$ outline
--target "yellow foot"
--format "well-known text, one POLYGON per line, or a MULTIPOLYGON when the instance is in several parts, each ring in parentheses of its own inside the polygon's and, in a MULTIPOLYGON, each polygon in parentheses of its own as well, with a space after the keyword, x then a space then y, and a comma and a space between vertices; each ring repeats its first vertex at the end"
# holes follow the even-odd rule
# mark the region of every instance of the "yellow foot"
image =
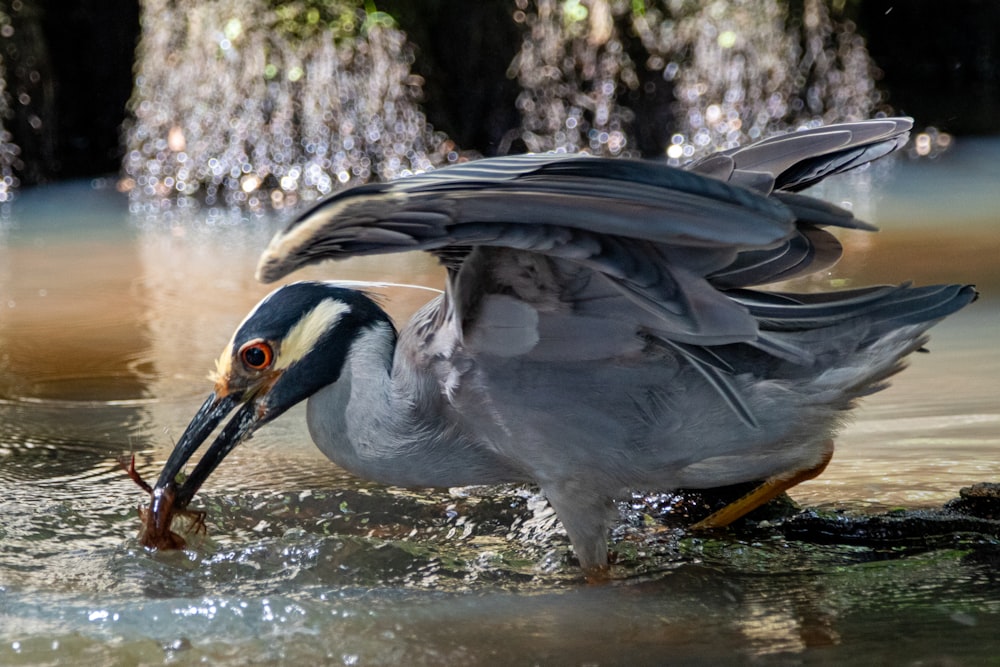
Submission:
POLYGON ((828 440, 825 444, 825 450, 823 458, 819 464, 812 468, 770 478, 752 491, 691 526, 691 530, 708 530, 727 526, 733 522, 775 498, 789 489, 803 482, 814 478, 823 472, 832 458, 834 447, 833 440, 828 440))

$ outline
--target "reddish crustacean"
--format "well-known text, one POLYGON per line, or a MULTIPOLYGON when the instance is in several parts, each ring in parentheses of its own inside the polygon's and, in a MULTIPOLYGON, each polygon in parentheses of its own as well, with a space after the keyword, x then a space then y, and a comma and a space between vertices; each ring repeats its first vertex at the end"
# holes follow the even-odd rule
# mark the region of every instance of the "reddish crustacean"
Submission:
MULTIPOLYGON (((163 490, 163 499, 161 506, 164 510, 157 518, 149 507, 139 506, 138 511, 142 524, 138 537, 141 544, 145 547, 156 549, 169 550, 183 549, 187 543, 183 537, 170 529, 175 516, 183 516, 189 520, 189 530, 195 534, 208 532, 205 523, 205 512, 188 510, 183 506, 175 503, 175 489, 171 485, 163 490)), ((133 481, 148 494, 152 495, 153 489, 141 476, 135 468, 135 458, 133 454, 127 468, 122 460, 121 464, 133 481)))

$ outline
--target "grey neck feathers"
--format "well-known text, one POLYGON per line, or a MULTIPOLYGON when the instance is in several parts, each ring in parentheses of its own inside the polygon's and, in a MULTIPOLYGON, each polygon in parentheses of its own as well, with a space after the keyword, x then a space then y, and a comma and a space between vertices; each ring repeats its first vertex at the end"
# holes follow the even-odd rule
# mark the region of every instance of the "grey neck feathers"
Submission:
POLYGON ((491 464, 487 455, 464 433, 433 375, 411 366, 404 354, 395 354, 395 337, 390 324, 383 323, 364 330, 352 343, 339 380, 315 393, 307 402, 307 420, 312 439, 328 458, 352 473, 382 483, 404 486, 459 486, 476 483, 495 475, 498 481, 508 481, 512 474, 503 463, 491 464), (468 462, 462 461, 464 451, 471 454, 468 462))

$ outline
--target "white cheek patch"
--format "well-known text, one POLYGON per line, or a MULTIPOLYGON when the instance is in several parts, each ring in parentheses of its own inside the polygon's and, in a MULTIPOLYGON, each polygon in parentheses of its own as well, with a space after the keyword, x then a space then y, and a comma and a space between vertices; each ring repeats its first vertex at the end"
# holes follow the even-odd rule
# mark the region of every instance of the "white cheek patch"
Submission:
POLYGON ((321 336, 336 325, 339 320, 350 311, 350 306, 342 301, 332 298, 327 298, 319 303, 293 326, 280 344, 280 350, 274 363, 273 368, 278 370, 285 369, 305 357, 314 347, 321 336))

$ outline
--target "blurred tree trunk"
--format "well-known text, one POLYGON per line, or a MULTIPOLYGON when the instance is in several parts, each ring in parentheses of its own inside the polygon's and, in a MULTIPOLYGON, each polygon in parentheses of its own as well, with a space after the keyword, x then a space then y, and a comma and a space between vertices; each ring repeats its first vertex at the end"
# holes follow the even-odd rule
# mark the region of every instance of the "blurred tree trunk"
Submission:
POLYGON ((8 134, 0 138, 0 168, 7 167, 24 185, 118 171, 122 154, 119 129, 132 81, 131 65, 138 29, 138 6, 136 0, 76 0, 67 3, 56 0, 0 0, 0 53, 4 90, 0 121, 8 134))

